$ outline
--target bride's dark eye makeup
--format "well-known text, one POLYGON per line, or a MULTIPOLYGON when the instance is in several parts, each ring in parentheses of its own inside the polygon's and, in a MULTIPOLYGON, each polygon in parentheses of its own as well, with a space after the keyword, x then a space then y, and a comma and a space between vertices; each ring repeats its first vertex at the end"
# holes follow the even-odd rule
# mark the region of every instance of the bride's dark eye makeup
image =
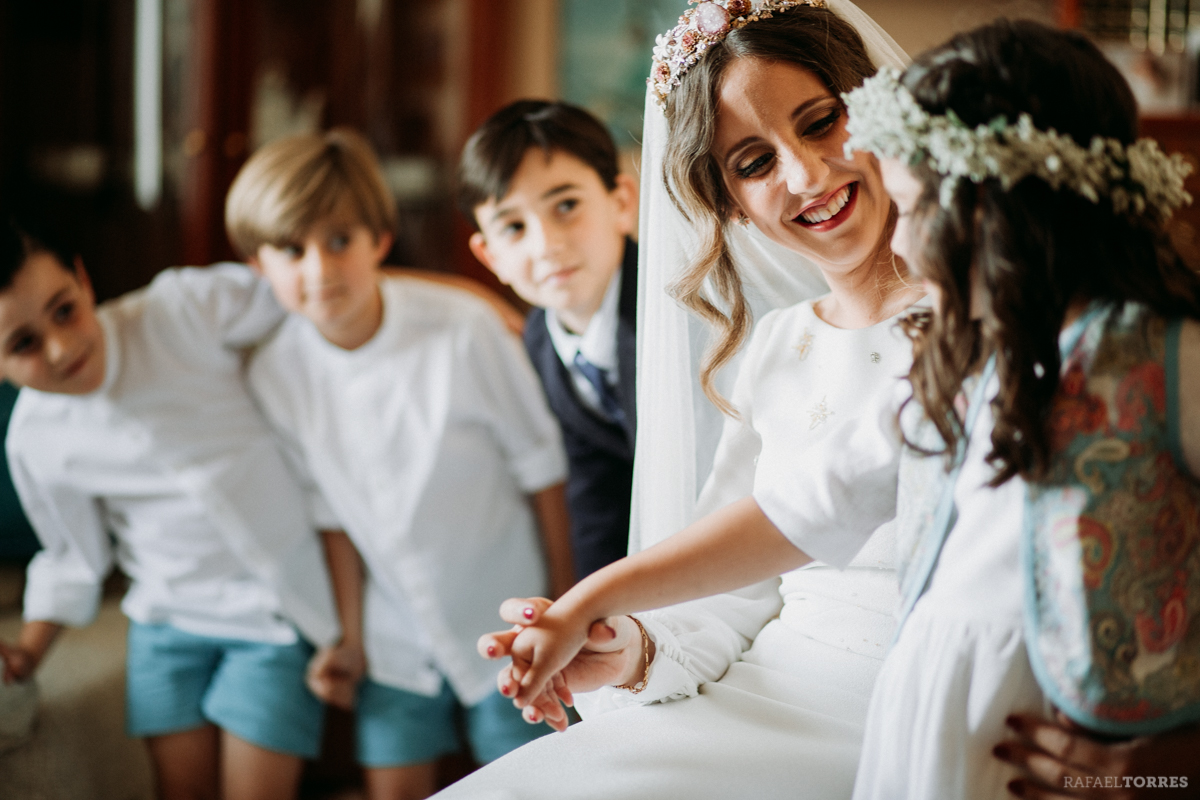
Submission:
POLYGON ((743 179, 747 179, 759 174, 774 157, 770 152, 757 157, 744 166, 739 166, 735 168, 736 174, 743 179))
POLYGON ((804 130, 802 135, 811 137, 820 136, 831 130, 836 124, 843 114, 843 110, 840 104, 830 109, 824 110, 822 117, 809 125, 804 130))
MULTIPOLYGON (((830 132, 842 117, 845 111, 839 102, 830 107, 814 110, 817 117, 814 121, 809 121, 813 115, 807 115, 798 123, 798 135, 802 138, 819 138, 830 132)), ((732 168, 739 179, 750 179, 763 173, 774 159, 774 152, 767 152, 756 156, 747 161, 738 161, 732 168)))

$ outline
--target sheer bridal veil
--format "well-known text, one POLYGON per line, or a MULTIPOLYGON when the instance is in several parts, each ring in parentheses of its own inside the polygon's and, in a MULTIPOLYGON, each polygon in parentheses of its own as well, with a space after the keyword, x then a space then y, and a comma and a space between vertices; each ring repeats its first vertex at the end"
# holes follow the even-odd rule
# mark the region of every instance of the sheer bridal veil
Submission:
MULTIPOLYGON (((647 91, 642 155, 638 295, 637 438, 629 552, 641 550, 680 530, 695 519, 698 493, 708 474, 722 426, 722 414, 705 398, 699 384, 699 365, 708 341, 707 327, 671 297, 668 290, 695 253, 696 241, 692 228, 673 205, 662 182, 662 160, 667 138, 667 120, 651 94, 647 91)), ((768 240, 753 227, 729 226, 733 253, 756 318, 774 308, 789 306, 824 293, 826 286, 818 270, 806 259, 768 240)), ((857 29, 875 66, 907 66, 908 56, 881 27, 849 0, 827 0, 827 7, 857 29)), ((739 363, 736 359, 722 370, 717 384, 728 397, 739 363)))

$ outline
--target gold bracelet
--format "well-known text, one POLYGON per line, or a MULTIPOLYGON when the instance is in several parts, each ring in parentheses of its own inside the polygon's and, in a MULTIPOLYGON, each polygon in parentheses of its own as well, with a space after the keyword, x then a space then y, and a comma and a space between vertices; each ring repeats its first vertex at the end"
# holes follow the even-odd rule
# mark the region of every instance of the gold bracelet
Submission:
POLYGON ((615 686, 614 688, 628 690, 633 694, 637 694, 643 691, 647 687, 650 668, 650 658, 649 649, 650 639, 642 623, 635 617, 628 615, 631 620, 636 624, 641 634, 644 663, 644 671, 642 677, 638 682, 631 684, 624 684, 615 686))

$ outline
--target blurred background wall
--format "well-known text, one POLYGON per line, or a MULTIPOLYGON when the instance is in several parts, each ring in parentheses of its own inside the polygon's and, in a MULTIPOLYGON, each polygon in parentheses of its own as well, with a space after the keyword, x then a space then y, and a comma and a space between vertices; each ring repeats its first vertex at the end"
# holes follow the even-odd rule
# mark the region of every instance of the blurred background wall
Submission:
MULTIPOLYGON (((0 15, 0 209, 49 211, 74 232, 103 299, 141 285, 166 265, 207 263, 234 256, 222 228, 223 197, 233 176, 253 147, 282 134, 351 124, 375 144, 403 215, 392 262, 488 277, 466 251, 467 224, 456 216, 450 195, 454 161, 469 130, 499 106, 521 96, 562 96, 606 118, 634 169, 652 39, 675 22, 685 0, 28 0, 5 0, 0 15)), ((1002 15, 1084 28, 1103 41, 1134 82, 1156 132, 1176 146, 1191 146, 1200 23, 1200 0, 860 0, 860 4, 913 53, 1002 15)))

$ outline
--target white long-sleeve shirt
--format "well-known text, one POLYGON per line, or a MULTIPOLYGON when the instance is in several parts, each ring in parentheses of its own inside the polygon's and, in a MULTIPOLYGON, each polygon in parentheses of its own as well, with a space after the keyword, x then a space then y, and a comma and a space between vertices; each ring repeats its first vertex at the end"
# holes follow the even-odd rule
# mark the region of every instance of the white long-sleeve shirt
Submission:
POLYGON ((250 385, 287 446, 313 480, 312 504, 324 527, 344 527, 367 566, 363 628, 370 676, 378 682, 424 695, 436 695, 444 675, 463 703, 474 704, 494 691, 498 665, 481 659, 474 648, 479 635, 497 629, 499 604, 507 598, 545 593, 545 568, 528 495, 563 481, 567 469, 559 431, 525 351, 485 303, 462 291, 415 279, 387 278, 380 282, 384 309, 380 330, 364 345, 348 352, 326 341, 307 319, 293 315, 257 353, 250 367, 250 385))
POLYGON ((26 619, 84 626, 96 615, 103 580, 115 560, 132 581, 121 607, 131 619, 144 623, 164 623, 201 635, 283 643, 295 641, 297 629, 317 645, 335 640, 339 633, 320 543, 304 509, 301 491, 244 385, 242 348, 265 336, 283 317, 267 286, 244 266, 228 264, 202 269, 167 270, 147 287, 98 308, 104 334, 106 362, 103 386, 88 395, 69 396, 22 389, 13 413, 6 446, 17 492, 43 547, 29 565, 24 610, 26 619))

